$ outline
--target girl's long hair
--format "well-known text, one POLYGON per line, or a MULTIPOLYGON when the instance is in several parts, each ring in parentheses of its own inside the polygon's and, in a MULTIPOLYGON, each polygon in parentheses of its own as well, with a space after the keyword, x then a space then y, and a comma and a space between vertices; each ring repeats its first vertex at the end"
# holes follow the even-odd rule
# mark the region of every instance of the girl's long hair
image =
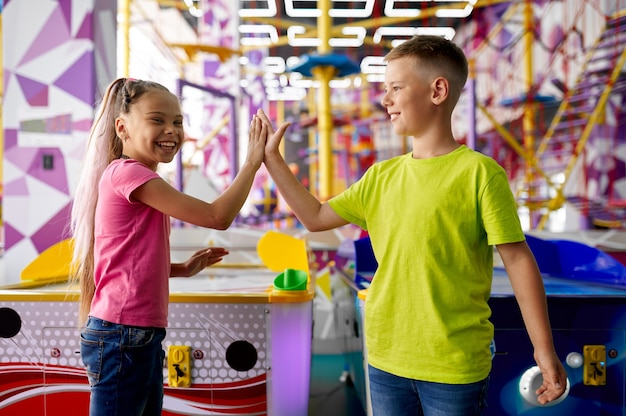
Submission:
POLYGON ((80 284, 80 292, 78 326, 83 326, 87 319, 95 289, 94 278, 94 228, 95 210, 98 198, 98 184, 104 170, 112 160, 120 157, 122 150, 121 140, 117 137, 115 129, 115 120, 118 114, 116 104, 118 92, 126 79, 117 79, 109 85, 103 97, 90 132, 81 176, 78 183, 72 207, 70 227, 73 239, 73 251, 71 273, 71 282, 80 284))
POLYGON ((115 119, 122 114, 128 114, 132 104, 148 91, 155 89, 169 91, 162 85, 154 82, 127 78, 119 78, 111 83, 105 91, 90 132, 81 176, 77 186, 71 212, 70 230, 73 238, 73 250, 70 281, 80 285, 80 292, 78 324, 80 328, 86 323, 95 291, 94 270, 94 240, 95 214, 98 197, 98 188, 101 177, 105 169, 112 160, 120 158, 123 148, 122 141, 117 135, 115 128, 115 119))

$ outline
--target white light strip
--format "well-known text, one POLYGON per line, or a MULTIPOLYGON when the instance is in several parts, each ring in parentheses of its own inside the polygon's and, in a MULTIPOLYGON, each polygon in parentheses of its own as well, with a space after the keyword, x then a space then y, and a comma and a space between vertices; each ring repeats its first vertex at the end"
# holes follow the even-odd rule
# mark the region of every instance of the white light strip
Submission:
POLYGON ((375 3, 375 0, 356 1, 346 0, 333 0, 333 3, 343 2, 350 3, 354 5, 357 3, 365 3, 363 9, 350 8, 352 9, 343 9, 332 8, 329 12, 330 17, 346 17, 363 18, 367 18, 372 15, 373 7, 375 3))
POLYGON ((374 74, 370 74, 368 75, 367 75, 366 79, 368 83, 384 83, 384 75, 374 74))
POLYGON ((276 0, 267 0, 267 9, 262 9, 257 7, 253 8, 243 8, 239 9, 238 14, 241 17, 272 17, 276 16, 277 12, 276 0))
POLYGON ((291 68, 292 68, 300 64, 302 60, 303 59, 299 56, 290 56, 285 59, 286 64, 286 67, 291 68))
POLYGON ((302 74, 293 72, 295 73, 291 73, 289 79, 290 85, 296 88, 315 88, 320 83, 312 79, 307 79, 303 78, 302 74))
POLYGON ((351 27, 344 27, 342 30, 342 34, 347 36, 354 35, 356 36, 353 38, 333 38, 329 39, 329 45, 332 47, 359 47, 363 45, 367 30, 363 27, 349 26, 351 27))
POLYGON ((447 18, 466 18, 471 14, 473 10, 473 6, 468 4, 462 9, 440 9, 435 12, 436 17, 447 18))
POLYGON ((419 27, 415 29, 415 35, 429 35, 442 36, 448 40, 452 40, 456 33, 455 29, 451 27, 419 27))
POLYGON ((258 37, 242 36, 240 40, 241 45, 248 46, 267 46, 278 42, 278 33, 276 27, 269 25, 240 25, 238 29, 240 34, 244 35, 247 34, 267 34, 269 37, 258 37))
POLYGON ((415 35, 415 28, 411 27, 380 27, 374 32, 373 39, 373 43, 380 43, 383 37, 389 36, 392 37, 403 36, 410 37, 415 35))
POLYGON ((266 88, 267 98, 272 101, 299 101, 306 98, 306 90, 300 88, 286 87, 281 90, 274 88, 266 88))
POLYGON ((451 27, 381 27, 374 32, 373 39, 374 43, 381 43, 384 37, 392 37, 391 43, 392 47, 395 47, 412 37, 418 35, 429 35, 442 36, 449 40, 453 39, 456 33, 455 29, 451 27), (405 37, 405 39, 398 39, 398 37, 405 37))
POLYGON ((316 47, 321 44, 321 40, 318 38, 314 38, 296 37, 299 35, 306 33, 306 29, 302 26, 294 25, 295 26, 290 26, 287 30, 288 44, 293 47, 316 47))
MULTIPOLYGON (((375 4, 375 0, 363 0, 359 1, 343 0, 332 0, 333 3, 340 2, 357 4, 362 5, 362 8, 331 8, 329 11, 329 16, 334 17, 343 17, 366 18, 371 16, 375 4)), ((312 1, 285 0, 284 4, 286 15, 290 17, 318 17, 322 14, 319 8, 302 7, 298 7, 299 3, 308 5, 312 1)), ((238 13, 240 17, 274 17, 277 13, 276 0, 267 0, 268 5, 267 8, 243 8, 239 9, 238 13)))
POLYGON ((384 74, 385 68, 384 57, 380 56, 367 56, 362 59, 361 64, 361 72, 364 74, 384 74))
MULTIPOLYGON (((329 45, 332 47, 359 47, 363 45, 367 32, 365 28, 357 26, 350 26, 342 29, 342 34, 354 37, 348 38, 333 38, 329 39, 329 45)), ((306 28, 298 25, 288 27, 287 32, 288 44, 293 47, 317 47, 321 44, 321 40, 319 38, 299 37, 298 36, 306 33, 306 28)))
POLYGON ((263 59, 262 64, 263 71, 276 74, 280 74, 284 73, 286 69, 285 62, 282 57, 278 57, 268 56, 263 59))
POLYGON ((346 78, 342 79, 334 79, 329 82, 329 86, 330 88, 339 89, 345 89, 349 88, 352 82, 350 78, 346 78))
POLYGON ((317 17, 321 16, 321 10, 317 8, 312 9, 310 8, 298 8, 294 7, 294 3, 298 3, 298 0, 285 0, 284 3, 285 9, 285 13, 290 17, 317 17))
MULTIPOLYGON (((438 8, 435 12, 435 16, 439 17, 458 18, 464 18, 470 15, 477 0, 466 0, 467 5, 462 8, 455 7, 446 9, 438 4, 438 8)), ((384 15, 391 17, 418 17, 421 13, 420 8, 395 8, 396 0, 385 0, 384 15)), ((445 3, 463 3, 459 0, 404 0, 397 3, 420 3, 422 4, 430 2, 445 3)), ((434 7, 434 5, 427 6, 424 8, 434 7)))
MULTIPOLYGON (((385 16, 394 17, 416 17, 421 14, 421 10, 416 8, 416 9, 394 9, 395 0, 386 0, 385 3, 384 12, 385 16)), ((423 0, 408 0, 401 3, 412 3, 410 2, 419 3, 423 3, 423 0)))

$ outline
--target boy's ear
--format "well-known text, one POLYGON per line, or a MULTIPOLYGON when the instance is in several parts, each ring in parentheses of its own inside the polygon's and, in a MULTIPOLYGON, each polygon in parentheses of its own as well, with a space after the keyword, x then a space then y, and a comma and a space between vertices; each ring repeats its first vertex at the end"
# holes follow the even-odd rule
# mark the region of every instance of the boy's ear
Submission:
POLYGON ((432 94, 431 101, 436 105, 440 105, 446 100, 449 95, 449 84, 447 79, 443 77, 437 77, 432 84, 432 94))

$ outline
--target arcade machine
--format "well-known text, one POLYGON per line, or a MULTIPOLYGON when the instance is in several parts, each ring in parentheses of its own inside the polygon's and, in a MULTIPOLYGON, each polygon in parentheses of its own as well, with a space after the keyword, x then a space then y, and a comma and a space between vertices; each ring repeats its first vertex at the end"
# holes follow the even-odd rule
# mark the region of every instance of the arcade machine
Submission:
MULTIPOLYGON (((231 253, 223 264, 212 266, 193 278, 173 278, 170 282, 169 326, 164 344, 166 363, 163 371, 165 392, 163 415, 214 415, 218 414, 275 415, 289 416, 308 413, 312 331, 312 302, 316 285, 309 266, 309 248, 304 240, 272 231, 262 234, 254 246, 252 235, 236 235, 237 231, 226 231, 218 245, 227 247, 231 253), (234 254, 242 263, 233 263, 230 257, 234 254)), ((54 283, 54 279, 24 282, 13 287, 0 289, 0 415, 35 414, 81 416, 88 414, 89 384, 79 354, 79 332, 76 325, 78 291, 67 280, 66 270, 63 283, 54 283)), ((57 256, 67 254, 67 246, 60 245, 42 256, 57 256)))
MULTIPOLYGON (((545 240, 527 235, 528 243, 536 257, 544 279, 556 351, 568 373, 568 383, 565 394, 558 400, 547 405, 539 405, 534 392, 542 383, 542 377, 533 359, 532 348, 505 270, 499 267, 494 268, 491 298, 489 302, 492 312, 491 320, 495 327, 493 364, 486 416, 522 415, 527 416, 555 415, 566 416, 589 416, 626 415, 626 268, 606 253, 581 243, 565 240, 545 240)), ((355 241, 354 258, 347 261, 337 270, 346 282, 355 289, 356 318, 361 326, 367 297, 367 287, 372 278, 375 265, 368 237, 355 241)), ((358 378, 355 383, 365 386, 367 394, 367 371, 360 369, 351 376, 358 378)), ((363 406, 371 414, 369 396, 365 393, 363 406)), ((363 342, 363 366, 367 364, 367 352, 363 342)))

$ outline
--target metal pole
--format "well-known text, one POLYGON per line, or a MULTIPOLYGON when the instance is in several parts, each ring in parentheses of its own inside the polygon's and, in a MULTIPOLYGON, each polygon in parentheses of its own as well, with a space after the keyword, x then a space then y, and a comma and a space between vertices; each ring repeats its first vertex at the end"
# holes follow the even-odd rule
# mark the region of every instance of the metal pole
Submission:
POLYGON ((121 46, 123 54, 122 61, 122 77, 129 77, 130 55, 130 43, 129 34, 130 28, 131 4, 132 0, 119 0, 118 7, 118 12, 122 11, 121 12, 122 18, 120 23, 122 31, 122 46, 121 46))
MULTIPOLYGON (((318 148, 319 196, 321 200, 325 200, 332 196, 332 182, 333 176, 332 153, 332 144, 331 140, 333 127, 333 123, 331 111, 330 82, 335 75, 336 68, 329 66, 320 66, 312 69, 312 73, 319 82, 318 99, 318 148)), ((318 49, 318 54, 327 54, 331 52, 329 44, 330 33, 332 24, 330 14, 330 0, 319 0, 318 4, 321 14, 318 20, 318 31, 320 43, 318 49)))
POLYGON ((526 99, 524 100, 523 125, 523 143, 526 156, 525 159, 525 180, 528 185, 528 197, 531 202, 529 205, 529 225, 532 230, 536 224, 535 217, 536 211, 533 207, 532 201, 536 195, 533 185, 535 175, 532 168, 532 163, 528 162, 534 158, 534 153, 535 141, 534 137, 535 131, 535 108, 532 94, 534 90, 533 85, 533 61, 532 57, 533 51, 533 15, 532 0, 525 0, 524 5, 524 36, 525 58, 526 84, 526 99))

